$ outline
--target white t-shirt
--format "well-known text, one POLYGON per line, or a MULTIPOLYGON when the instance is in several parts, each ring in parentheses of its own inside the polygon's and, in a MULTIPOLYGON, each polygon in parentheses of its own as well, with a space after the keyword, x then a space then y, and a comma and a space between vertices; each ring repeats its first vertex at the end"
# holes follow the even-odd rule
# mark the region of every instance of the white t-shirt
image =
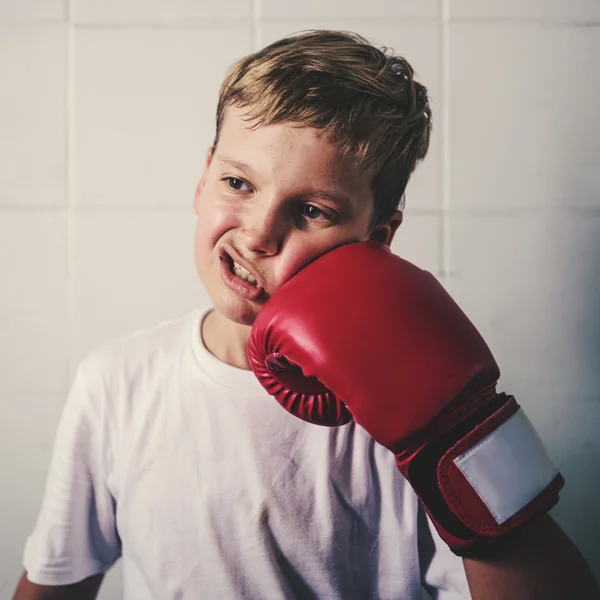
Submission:
POLYGON ((66 585, 107 570, 122 556, 124 600, 225 599, 279 600, 284 599, 418 599, 422 582, 435 599, 450 600, 470 598, 461 559, 452 554, 438 536, 418 504, 415 494, 395 467, 394 456, 353 423, 333 429, 308 424, 287 413, 260 385, 252 373, 223 364, 206 350, 200 337, 200 322, 207 311, 198 310, 118 340, 91 353, 80 363, 58 429, 41 512, 24 550, 24 565, 32 582, 49 585, 66 585))

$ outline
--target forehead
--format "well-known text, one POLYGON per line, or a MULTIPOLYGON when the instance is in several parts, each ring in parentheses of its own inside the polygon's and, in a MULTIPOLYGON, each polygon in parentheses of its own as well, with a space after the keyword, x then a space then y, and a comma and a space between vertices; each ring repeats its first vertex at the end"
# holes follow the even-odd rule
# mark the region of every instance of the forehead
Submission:
POLYGON ((250 165, 261 176, 292 180, 298 177, 305 178, 309 173, 312 183, 331 184, 361 193, 369 192, 369 177, 361 172, 352 158, 342 156, 336 144, 325 139, 318 129, 291 123, 279 123, 271 125, 253 127, 251 122, 244 118, 245 109, 233 106, 226 109, 217 147, 217 153, 250 165))

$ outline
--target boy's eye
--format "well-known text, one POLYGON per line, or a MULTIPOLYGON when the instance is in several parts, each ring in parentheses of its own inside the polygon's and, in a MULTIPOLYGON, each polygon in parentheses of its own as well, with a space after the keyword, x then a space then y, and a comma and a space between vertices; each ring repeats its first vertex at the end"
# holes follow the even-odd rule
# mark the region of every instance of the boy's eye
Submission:
POLYGON ((245 181, 241 179, 236 177, 229 176, 223 178, 222 181, 226 182, 228 188, 234 191, 241 191, 242 186, 249 185, 245 181))
POLYGON ((312 221, 331 220, 330 215, 313 205, 309 204, 302 205, 302 215, 308 219, 312 221))

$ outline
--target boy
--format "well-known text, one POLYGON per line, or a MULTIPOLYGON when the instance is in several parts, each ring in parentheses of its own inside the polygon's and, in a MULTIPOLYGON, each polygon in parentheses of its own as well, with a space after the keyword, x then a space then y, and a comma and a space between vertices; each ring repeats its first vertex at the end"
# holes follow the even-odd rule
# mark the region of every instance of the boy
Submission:
POLYGON ((387 56, 356 35, 324 31, 284 39, 236 63, 223 82, 217 112, 217 130, 195 198, 196 223, 195 254, 196 268, 214 306, 121 339, 91 354, 80 365, 59 426, 41 517, 25 547, 25 571, 14 598, 94 598, 105 571, 122 556, 126 600, 191 598, 306 599, 420 598, 421 582, 439 599, 477 598, 566 597, 563 592, 590 591, 594 585, 583 560, 558 528, 545 520, 531 526, 493 560, 463 560, 449 551, 423 512, 411 488, 395 469, 394 456, 353 423, 337 428, 316 427, 282 411, 249 370, 247 344, 252 325, 266 300, 308 263, 348 242, 372 239, 389 245, 402 219, 401 202, 410 174, 428 150, 431 114, 425 88, 414 80, 411 66, 402 58, 387 56))

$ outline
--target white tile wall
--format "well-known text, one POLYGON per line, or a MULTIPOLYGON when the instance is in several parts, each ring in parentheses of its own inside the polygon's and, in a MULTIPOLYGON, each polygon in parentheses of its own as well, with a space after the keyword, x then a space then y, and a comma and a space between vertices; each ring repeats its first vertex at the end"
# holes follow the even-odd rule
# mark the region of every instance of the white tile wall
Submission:
POLYGON ((600 36, 597 28, 541 27, 519 23, 457 23, 450 26, 450 153, 450 202, 453 207, 491 210, 542 207, 600 206, 600 124, 597 95, 600 85, 600 72, 593 57, 600 55, 600 36))
POLYGON ((367 2, 360 0, 305 0, 301 2, 283 2, 279 0, 262 0, 261 6, 261 17, 265 19, 307 19, 316 20, 325 18, 330 19, 345 18, 362 19, 377 18, 385 20, 391 18, 436 18, 440 11, 440 3, 436 0, 374 0, 367 2))
POLYGON ((581 398, 575 393, 568 396, 539 393, 531 389, 526 397, 522 397, 521 401, 534 426, 541 432, 554 460, 564 477, 566 482, 557 505, 551 515, 567 528, 570 536, 576 540, 579 548, 592 559, 591 565, 596 567, 596 577, 598 572, 596 556, 598 543, 597 533, 600 529, 600 514, 597 508, 597 499, 600 492, 600 478, 598 478, 600 450, 600 438, 597 433, 600 425, 597 397, 581 398), (574 518, 579 514, 582 518, 574 518))
POLYGON ((482 19, 522 19, 555 20, 570 22, 595 22, 600 20, 600 3, 596 0, 456 0, 449 0, 448 4, 451 18, 482 19))
POLYGON ((600 383, 598 360, 600 349, 600 266, 600 219, 571 213, 552 214, 540 212, 529 216, 502 215, 477 217, 455 216, 450 220, 452 279, 448 286, 455 298, 478 327, 496 355, 507 382, 520 381, 526 392, 532 390, 560 395, 566 399, 575 394, 580 397, 596 398, 600 383))
POLYGON ((68 337, 67 274, 67 214, 63 211, 40 210, 33 211, 0 211, 0 395, 62 393, 67 383, 68 337))
POLYGON ((75 35, 74 148, 75 201, 77 205, 119 206, 189 206, 197 183, 201 175, 206 150, 214 139, 214 118, 219 87, 225 70, 234 60, 251 51, 250 26, 229 28, 149 29, 79 29, 75 35))
MULTIPOLYGON (((187 0, 3 0, 0 4, 0 407, 0 480, 11 482, 0 495, 0 528, 6 535, 0 558, 0 597, 10 597, 20 573, 23 545, 37 515, 56 422, 79 360, 97 345, 202 305, 208 300, 196 276, 193 260, 193 195, 213 133, 217 91, 226 69, 235 59, 290 32, 310 28, 352 29, 408 58, 431 93, 434 135, 429 155, 408 186, 406 218, 392 246, 398 254, 437 274, 487 339, 502 369, 501 388, 516 395, 531 417, 568 482, 554 515, 576 542, 600 578, 600 554, 595 535, 600 526, 597 508, 600 410, 600 268, 600 135, 597 97, 600 92, 600 4, 595 0, 349 0, 224 0, 212 3, 187 0)), ((120 597, 119 565, 107 577, 99 598, 109 600, 120 597)))
POLYGON ((7 393, 0 390, 0 403, 2 414, 0 422, 0 469, 2 485, 0 496, 0 511, 2 522, 3 542, 0 546, 0 586, 3 598, 10 598, 22 568, 22 558, 24 542, 36 522, 41 504, 55 432, 64 400, 63 395, 46 392, 39 394, 7 393))
POLYGON ((0 20, 30 20, 34 19, 45 20, 57 20, 64 19, 66 15, 66 4, 67 0, 3 0, 0 3, 0 20))
POLYGON ((252 0, 221 0, 217 2, 200 2, 196 0, 104 0, 100 3, 96 0, 72 0, 74 19, 81 23, 155 22, 174 21, 184 23, 190 20, 202 20, 219 18, 236 19, 247 19, 251 17, 252 0))
POLYGON ((391 245, 392 250, 401 257, 440 277, 442 266, 441 239, 440 235, 441 217, 437 214, 416 215, 407 212, 400 227, 397 231, 391 245))
POLYGON ((9 25, 0 21, 0 165, 0 206, 43 207, 65 205, 67 95, 66 41, 68 32, 64 25, 45 23, 22 23, 9 25))
POLYGON ((125 213, 90 212, 76 211, 73 217, 72 273, 73 301, 71 313, 72 332, 71 341, 71 376, 79 362, 88 352, 128 331, 132 331, 179 315, 199 306, 208 305, 208 298, 197 277, 193 257, 193 239, 196 217, 190 201, 189 211, 129 211, 125 213))

